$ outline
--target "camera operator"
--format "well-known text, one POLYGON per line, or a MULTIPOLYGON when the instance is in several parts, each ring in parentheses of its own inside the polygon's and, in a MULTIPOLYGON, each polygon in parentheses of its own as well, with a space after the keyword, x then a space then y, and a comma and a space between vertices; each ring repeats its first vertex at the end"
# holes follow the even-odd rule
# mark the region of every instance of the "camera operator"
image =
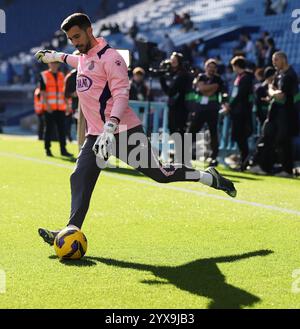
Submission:
MULTIPOLYGON (((186 107, 185 100, 185 95, 190 89, 192 81, 191 76, 188 71, 185 67, 182 53, 173 52, 170 58, 170 70, 169 75, 165 74, 160 77, 160 81, 162 89, 169 97, 168 103, 169 109, 169 130, 171 134, 175 133, 179 133, 183 138, 186 128, 186 124, 188 112, 186 107), (167 85, 167 76, 169 81, 167 85)), ((183 150, 178 150, 178 146, 175 145, 175 152, 183 154, 183 150)), ((179 161, 178 157, 176 160, 179 161)))
POLYGON ((193 145, 196 141, 196 133, 200 131, 204 124, 207 122, 211 139, 211 146, 212 152, 211 157, 210 166, 218 166, 217 158, 219 149, 218 136, 218 114, 220 109, 219 94, 224 90, 224 83, 220 76, 217 73, 217 62, 213 59, 208 59, 205 63, 205 72, 198 75, 194 82, 195 89, 197 97, 196 101, 197 105, 189 114, 187 129, 187 133, 193 133, 193 145))

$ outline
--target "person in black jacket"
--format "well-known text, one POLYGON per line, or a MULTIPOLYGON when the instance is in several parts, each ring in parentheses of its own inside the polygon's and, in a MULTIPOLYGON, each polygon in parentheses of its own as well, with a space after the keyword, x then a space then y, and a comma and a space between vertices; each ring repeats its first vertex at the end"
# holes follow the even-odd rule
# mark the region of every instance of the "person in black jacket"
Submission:
POLYGON ((265 62, 267 66, 272 66, 273 64, 272 57, 273 59, 273 54, 277 51, 276 48, 275 42, 273 38, 269 37, 266 39, 267 49, 265 55, 265 62))
MULTIPOLYGON (((183 137, 186 129, 186 125, 188 112, 185 102, 185 96, 187 92, 191 89, 192 80, 191 76, 185 68, 184 65, 183 56, 181 53, 173 52, 170 58, 171 68, 170 80, 168 84, 167 84, 165 75, 160 78, 160 82, 163 90, 169 97, 168 103, 169 109, 169 130, 171 134, 175 133, 179 133, 183 137)), ((175 146, 176 152, 179 151, 176 145, 175 146)), ((181 150, 181 155, 184 152, 181 150)))
POLYGON ((293 171, 292 137, 298 133, 299 126, 298 121, 298 114, 294 104, 295 98, 298 92, 298 81, 296 73, 288 63, 286 54, 282 52, 276 52, 273 56, 273 64, 277 71, 272 84, 269 84, 268 92, 270 100, 270 104, 267 119, 264 124, 263 128, 262 135, 258 142, 252 165, 249 169, 250 172, 258 174, 268 173, 283 177, 292 177, 293 171), (274 168, 274 163, 281 164, 280 171, 274 168))
POLYGON ((191 78, 188 72, 184 67, 183 62, 183 54, 174 52, 170 57, 171 65, 171 73, 170 80, 169 84, 167 84, 165 75, 160 78, 161 86, 163 90, 169 97, 168 103, 169 107, 169 128, 171 134, 175 132, 184 133, 187 116, 187 110, 185 104, 185 95, 189 89, 191 82, 191 78))
POLYGON ((146 83, 145 80, 145 73, 144 69, 140 67, 136 67, 133 71, 133 76, 130 82, 129 100, 145 101, 149 100, 150 92, 149 88, 146 83))
POLYGON ((247 161, 249 154, 248 138, 251 136, 253 130, 252 123, 253 90, 253 82, 254 78, 252 73, 246 70, 246 59, 241 56, 237 56, 232 59, 231 64, 235 73, 237 74, 232 91, 229 104, 227 104, 226 108, 229 112, 232 120, 232 140, 237 142, 241 155, 241 168, 242 170, 246 168, 247 161))
POLYGON ((295 97, 299 91, 297 75, 293 68, 289 65, 287 55, 283 52, 279 51, 274 53, 272 58, 273 64, 277 71, 273 88, 269 89, 269 94, 274 102, 279 104, 279 109, 275 114, 278 128, 277 132, 276 141, 279 162, 282 164, 282 172, 277 175, 279 176, 288 177, 292 176, 293 172, 292 138, 299 133, 299 121, 298 112, 295 106, 295 97))
POLYGON ((193 133, 193 143, 197 142, 195 134, 199 132, 205 123, 207 123, 210 134, 212 154, 211 155, 211 160, 209 166, 217 166, 218 164, 217 158, 219 149, 218 134, 218 116, 220 108, 220 94, 224 89, 224 83, 220 76, 217 73, 218 66, 216 60, 212 59, 208 59, 205 63, 205 73, 200 73, 194 81, 195 89, 197 98, 196 103, 192 111, 190 111, 186 133, 193 133))
POLYGON ((254 86, 254 95, 256 110, 256 115, 261 125, 262 126, 267 117, 269 102, 267 101, 268 93, 268 83, 267 79, 275 74, 275 69, 271 68, 273 67, 268 67, 266 71, 266 74, 264 74, 264 69, 260 68, 256 69, 255 74, 255 75, 257 82, 254 86))
MULTIPOLYGON (((275 161, 276 133, 276 116, 273 115, 279 112, 281 106, 279 103, 272 101, 269 95, 269 89, 274 83, 276 71, 273 67, 267 67, 264 71, 264 76, 265 80, 263 83, 264 89, 263 94, 267 93, 264 97, 264 102, 268 105, 267 116, 265 120, 262 125, 261 134, 257 142, 256 149, 251 160, 249 161, 249 165, 247 168, 248 171, 254 174, 272 174, 275 161)), ((259 95, 262 96, 262 93, 259 95)))

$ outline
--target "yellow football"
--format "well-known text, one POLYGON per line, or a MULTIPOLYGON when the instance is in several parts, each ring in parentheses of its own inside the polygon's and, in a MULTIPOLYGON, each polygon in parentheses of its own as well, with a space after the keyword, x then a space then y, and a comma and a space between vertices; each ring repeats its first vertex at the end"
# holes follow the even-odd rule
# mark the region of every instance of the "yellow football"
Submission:
POLYGON ((54 248, 57 256, 61 259, 78 259, 82 258, 85 254, 87 249, 87 240, 85 236, 81 230, 72 228, 71 227, 67 227, 58 233, 55 239, 54 244, 54 248))

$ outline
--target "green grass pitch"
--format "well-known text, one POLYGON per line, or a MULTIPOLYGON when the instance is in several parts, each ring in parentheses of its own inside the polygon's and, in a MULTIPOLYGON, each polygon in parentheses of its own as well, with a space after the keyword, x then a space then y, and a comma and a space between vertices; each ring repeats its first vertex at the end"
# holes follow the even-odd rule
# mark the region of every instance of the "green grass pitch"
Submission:
MULTIPOLYGON (((166 185, 158 185, 128 168, 103 172, 96 186, 83 230, 88 239, 88 252, 81 261, 60 262, 55 256, 54 249, 45 244, 37 234, 38 226, 56 229, 66 226, 69 214, 70 196, 69 177, 75 164, 58 157, 50 159, 43 154, 43 143, 29 139, 0 136, 0 272, 6 276, 6 281, 0 287, 0 308, 239 308, 300 308, 300 302, 300 274, 296 274, 300 266, 300 180, 256 176, 220 170, 234 181, 238 190, 237 202, 222 193, 197 183, 177 183, 166 185)), ((58 155, 58 145, 54 145, 53 152, 58 155)), ((69 147, 76 154, 76 144, 69 147)))

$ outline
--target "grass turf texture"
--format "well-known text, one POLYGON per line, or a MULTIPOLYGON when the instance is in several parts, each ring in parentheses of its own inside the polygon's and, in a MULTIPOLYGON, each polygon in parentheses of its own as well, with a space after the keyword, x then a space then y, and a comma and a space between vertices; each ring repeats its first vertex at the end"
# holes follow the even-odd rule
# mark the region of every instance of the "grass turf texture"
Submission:
MULTIPOLYGON (((167 185, 224 197, 226 199, 218 199, 185 191, 144 184, 151 181, 127 168, 101 174, 95 189, 83 230, 88 239, 88 253, 82 260, 61 262, 56 257, 53 249, 44 243, 36 232, 39 226, 55 229, 64 227, 68 220, 70 199, 69 177, 74 164, 62 158, 45 158, 41 141, 3 136, 0 140, 0 268, 6 272, 6 293, 0 294, 0 308, 237 308, 300 308, 300 293, 292 293, 292 272, 300 267, 300 207, 299 180, 256 176, 220 170, 234 180, 238 191, 238 199, 295 210, 299 213, 291 214, 247 204, 234 203, 221 192, 196 183, 176 183, 167 185), (30 157, 39 160, 31 162, 30 157)), ((54 144, 52 153, 59 154, 58 145, 54 144)), ((76 145, 71 145, 69 149, 76 153, 76 145)))

